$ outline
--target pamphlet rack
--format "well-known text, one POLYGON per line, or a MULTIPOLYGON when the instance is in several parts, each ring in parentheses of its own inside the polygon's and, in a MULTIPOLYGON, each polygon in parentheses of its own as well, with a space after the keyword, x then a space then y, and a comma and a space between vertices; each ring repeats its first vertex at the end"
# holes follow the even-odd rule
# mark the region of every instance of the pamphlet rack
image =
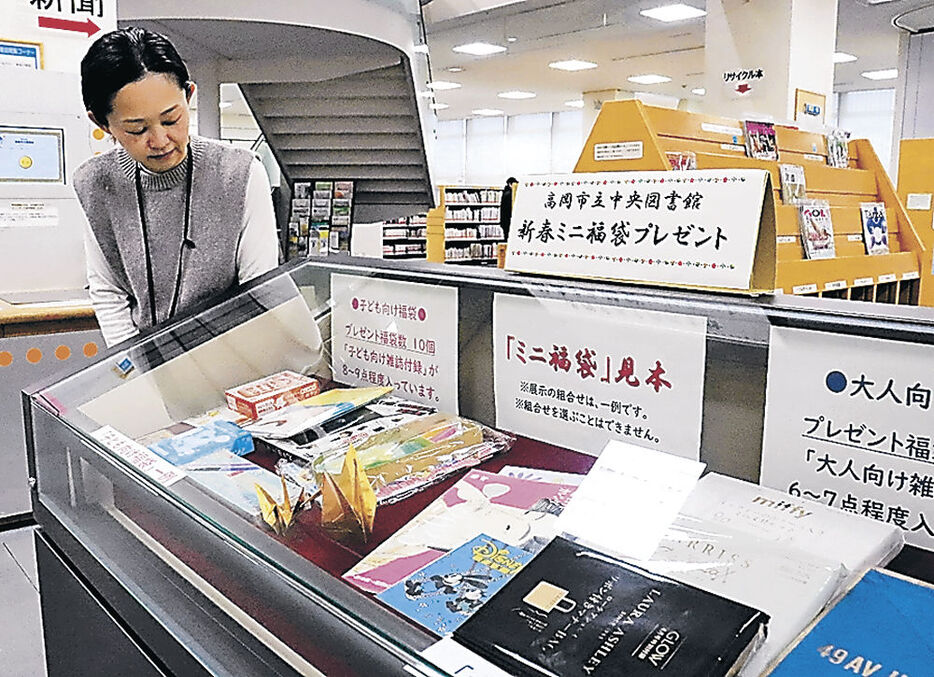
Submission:
POLYGON ((501 188, 486 186, 439 186, 439 207, 429 210, 427 221, 427 259, 432 262, 463 263, 492 263, 496 261, 497 246, 503 239, 499 217, 501 188), (456 252, 458 256, 454 257, 449 250, 456 252))
POLYGON ((828 167, 825 136, 776 124, 779 161, 756 160, 746 156, 741 120, 642 105, 640 101, 613 101, 604 103, 575 168, 575 172, 671 170, 667 152, 694 152, 698 169, 764 169, 771 172, 776 226, 776 293, 799 294, 912 305, 934 305, 934 281, 920 271, 931 271, 931 246, 926 246, 913 226, 895 188, 867 139, 849 141, 849 168, 828 167), (807 261, 801 241, 796 207, 782 203, 779 163, 804 166, 808 198, 827 200, 831 206, 836 258, 807 261), (886 206, 890 254, 869 256, 865 254, 859 205, 863 202, 883 202, 886 206), (618 144, 624 151, 606 153, 604 144, 618 144))

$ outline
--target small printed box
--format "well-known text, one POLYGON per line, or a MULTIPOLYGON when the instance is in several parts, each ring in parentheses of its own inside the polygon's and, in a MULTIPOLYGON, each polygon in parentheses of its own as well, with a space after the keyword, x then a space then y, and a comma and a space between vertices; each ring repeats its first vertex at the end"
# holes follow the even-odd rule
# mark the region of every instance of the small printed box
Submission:
POLYGON ((284 371, 226 391, 225 396, 228 408, 251 418, 258 418, 272 411, 280 409, 294 403, 317 395, 320 391, 318 380, 290 371, 284 371))

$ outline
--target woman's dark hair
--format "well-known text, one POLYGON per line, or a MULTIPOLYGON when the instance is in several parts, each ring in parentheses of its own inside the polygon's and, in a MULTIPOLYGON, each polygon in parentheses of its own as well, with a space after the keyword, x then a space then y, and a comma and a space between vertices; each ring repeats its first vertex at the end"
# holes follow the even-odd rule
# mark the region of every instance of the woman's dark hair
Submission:
POLYGON ((162 35, 139 27, 131 27, 110 32, 102 36, 93 43, 81 63, 81 85, 84 104, 100 124, 107 125, 107 117, 112 111, 113 100, 119 90, 128 84, 140 80, 148 73, 164 73, 173 77, 181 89, 187 91, 190 78, 188 70, 172 43, 162 35))

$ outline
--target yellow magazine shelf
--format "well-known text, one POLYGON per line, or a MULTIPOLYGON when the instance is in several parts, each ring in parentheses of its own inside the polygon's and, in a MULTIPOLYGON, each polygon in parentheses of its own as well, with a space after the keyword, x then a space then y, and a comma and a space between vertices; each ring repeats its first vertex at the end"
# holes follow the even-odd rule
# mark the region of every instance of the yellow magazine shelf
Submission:
POLYGON ((741 120, 646 106, 637 101, 605 102, 575 167, 577 172, 670 170, 667 152, 694 152, 698 169, 767 169, 772 175, 776 231, 776 293, 807 294, 892 303, 934 305, 934 285, 930 278, 932 248, 921 240, 881 163, 867 140, 854 140, 849 143, 849 168, 828 167, 825 136, 776 125, 779 162, 747 158, 741 120), (804 167, 807 197, 830 202, 836 258, 807 261, 801 241, 796 207, 782 203, 779 164, 795 164, 804 167), (863 202, 881 202, 886 205, 890 254, 869 256, 865 254, 859 205, 863 202), (596 148, 599 144, 642 142, 642 152, 629 153, 629 159, 604 160, 596 148))

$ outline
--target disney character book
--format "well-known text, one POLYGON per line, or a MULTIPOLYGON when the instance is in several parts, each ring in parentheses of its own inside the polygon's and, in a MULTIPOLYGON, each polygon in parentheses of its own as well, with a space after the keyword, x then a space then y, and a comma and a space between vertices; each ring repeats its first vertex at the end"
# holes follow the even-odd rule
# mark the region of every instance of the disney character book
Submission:
POLYGON ((868 572, 839 603, 825 613, 771 672, 765 673, 774 677, 833 677, 847 675, 883 677, 910 677, 933 675, 934 638, 930 630, 934 620, 934 587, 890 572, 875 569, 868 572))
POLYGON ((890 252, 886 212, 884 203, 878 202, 860 203, 860 207, 864 244, 868 255, 888 254, 890 252))
POLYGON ((811 259, 835 258, 834 234, 829 203, 824 200, 807 200, 798 204, 798 212, 800 232, 806 258, 811 259))
POLYGON ((769 618, 761 611, 659 575, 558 537, 530 561, 488 602, 454 632, 454 639, 512 674, 539 677, 596 677, 623 675, 627 677, 714 677, 731 675, 763 637, 769 618))
POLYGON ((378 599, 440 636, 450 634, 507 583, 517 571, 533 557, 532 553, 482 534, 378 594, 378 599))
POLYGON ((483 533, 514 547, 537 551, 555 536, 557 517, 565 507, 576 487, 569 485, 524 480, 472 469, 464 477, 342 576, 352 584, 368 592, 378 593, 392 586, 418 570, 483 533))

